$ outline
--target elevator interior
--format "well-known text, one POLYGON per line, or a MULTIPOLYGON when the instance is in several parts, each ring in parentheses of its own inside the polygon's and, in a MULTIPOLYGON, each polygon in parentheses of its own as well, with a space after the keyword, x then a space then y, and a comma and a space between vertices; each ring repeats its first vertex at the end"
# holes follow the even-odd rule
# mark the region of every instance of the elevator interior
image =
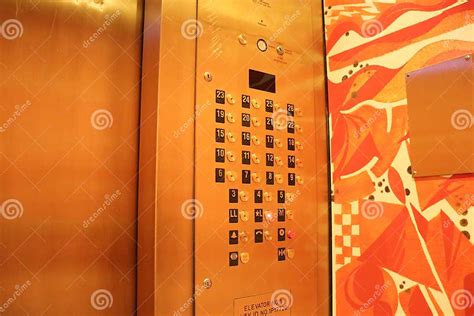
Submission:
POLYGON ((0 302, 9 302, 2 312, 6 315, 268 315, 327 315, 330 311, 330 292, 326 98, 323 41, 322 3, 318 1, 232 0, 120 0, 6 1, 1 4, 2 34, 0 52, 2 133, 0 137, 0 200, 1 204, 0 302))

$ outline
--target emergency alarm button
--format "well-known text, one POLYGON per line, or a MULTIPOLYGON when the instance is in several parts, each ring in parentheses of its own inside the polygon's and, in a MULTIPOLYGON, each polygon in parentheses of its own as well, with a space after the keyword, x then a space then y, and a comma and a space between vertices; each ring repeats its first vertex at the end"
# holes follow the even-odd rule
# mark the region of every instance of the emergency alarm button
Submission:
POLYGON ((287 234, 288 235, 288 239, 295 239, 296 237, 296 232, 292 230, 289 230, 287 234))
POLYGON ((243 264, 245 264, 249 262, 250 258, 250 257, 249 253, 245 252, 242 252, 240 255, 240 259, 243 264))

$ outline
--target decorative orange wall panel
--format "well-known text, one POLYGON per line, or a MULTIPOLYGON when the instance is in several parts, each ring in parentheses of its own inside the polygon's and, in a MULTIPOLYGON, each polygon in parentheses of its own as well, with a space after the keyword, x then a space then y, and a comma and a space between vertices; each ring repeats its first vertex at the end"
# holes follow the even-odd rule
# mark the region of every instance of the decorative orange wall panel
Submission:
MULTIPOLYGON (((335 298, 333 307, 336 315, 474 315, 474 174, 416 179, 412 177, 405 82, 406 73, 460 56, 471 54, 474 49, 474 1, 437 0, 411 1, 330 0, 325 2, 325 19, 327 46, 333 202, 332 203, 334 288, 335 298)), ((426 93, 443 93, 426 87, 426 93)), ((460 165, 470 157, 458 157, 460 165)))

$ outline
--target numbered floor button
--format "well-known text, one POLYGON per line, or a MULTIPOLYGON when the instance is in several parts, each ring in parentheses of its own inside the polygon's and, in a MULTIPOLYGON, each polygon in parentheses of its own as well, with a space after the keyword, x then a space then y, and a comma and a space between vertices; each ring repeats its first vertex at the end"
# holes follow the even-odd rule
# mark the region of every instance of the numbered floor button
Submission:
POLYGON ((215 102, 219 104, 225 104, 225 99, 226 99, 225 95, 225 91, 223 90, 216 90, 215 97, 215 102))
POLYGON ((215 175, 215 181, 218 183, 224 183, 225 181, 225 169, 221 168, 216 168, 215 175))
POLYGON ((238 203, 238 198, 239 194, 237 189, 229 189, 229 202, 232 203, 238 203))

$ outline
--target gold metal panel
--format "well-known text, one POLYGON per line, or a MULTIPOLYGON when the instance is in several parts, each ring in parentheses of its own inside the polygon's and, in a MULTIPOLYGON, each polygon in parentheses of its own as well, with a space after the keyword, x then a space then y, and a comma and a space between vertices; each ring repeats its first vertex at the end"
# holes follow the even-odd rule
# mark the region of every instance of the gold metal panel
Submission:
POLYGON ((186 209, 193 197, 194 110, 195 52, 195 38, 183 36, 181 28, 186 21, 196 19, 196 2, 185 0, 150 0, 145 3, 144 47, 143 58, 140 148, 139 217, 138 278, 138 294, 137 311, 138 315, 180 315, 193 315, 193 304, 188 302, 193 296, 193 223, 192 216, 184 216, 186 209))
POLYGON ((105 1, 103 6, 97 1, 30 1, 2 0, 0 6, 0 98, 0 204, 11 198, 17 200, 16 211, 12 203, 7 215, 0 213, 0 315, 131 315, 135 309, 136 222, 139 95, 142 10, 140 0, 105 1))
POLYGON ((472 55, 466 55, 452 60, 428 67, 409 73, 406 80, 411 144, 410 148, 413 171, 415 176, 431 176, 470 173, 474 172, 474 68, 472 55))
POLYGON ((195 218, 195 288, 212 285, 196 297, 196 315, 240 315, 235 308, 240 298, 267 294, 292 304, 287 310, 278 311, 275 305, 272 311, 282 315, 289 311, 293 315, 327 314, 329 304, 328 265, 320 265, 320 261, 327 260, 327 181, 325 167, 327 150, 324 111, 324 81, 321 34, 314 34, 318 46, 314 47, 313 23, 321 25, 319 4, 306 1, 296 3, 276 1, 206 1, 199 1, 198 10, 199 24, 202 31, 197 44, 196 108, 205 107, 196 117, 196 202, 199 206, 200 216, 195 218), (276 94, 249 88, 249 68, 276 75, 276 94), (271 222, 255 222, 254 209, 262 209, 265 215, 269 210, 276 219, 279 207, 292 212, 295 218, 271 222), (260 139, 261 144, 242 145, 242 132, 249 132, 260 139), (288 132, 286 126, 280 131, 275 121, 293 121, 297 127, 294 134, 288 132), (259 175, 261 183, 251 178, 251 184, 242 184, 243 169, 259 175), (255 244, 256 229, 270 232, 272 239, 255 244), (229 223, 229 209, 247 212, 248 220, 240 213, 238 223, 229 223), (263 203, 254 203, 255 189, 272 195, 272 201, 263 199, 263 203), (260 109, 250 104, 248 109, 242 107, 242 94, 259 101, 260 109), (294 251, 294 257, 290 259, 287 251, 284 261, 278 261, 279 247, 294 251), (275 107, 273 114, 265 111, 266 98, 279 105, 280 111, 275 107), (225 129, 225 143, 216 143, 216 128, 225 129), (225 169, 225 183, 216 183, 216 168, 225 169), (226 149, 225 162, 216 162, 216 148, 226 149), (294 168, 288 168, 289 154, 304 163, 294 168), (289 151, 287 144, 288 138, 293 138, 303 146, 289 151), (303 179, 302 184, 289 185, 289 172, 303 179), (266 39, 269 49, 264 53, 257 48, 258 39, 266 39), (225 104, 216 103, 216 90, 225 91, 225 104), (230 188, 238 191, 238 203, 229 203, 230 188), (225 111, 225 123, 216 123, 216 112, 220 109, 225 111), (229 257, 232 252, 238 252, 238 266, 230 266, 229 257), (288 103, 297 108, 293 120, 286 115, 288 103), (233 230, 238 230, 238 245, 228 243, 233 230), (274 154, 275 166, 266 166, 266 153, 274 154), (251 115, 250 127, 242 127, 243 113, 251 115), (274 136, 274 149, 266 148, 266 135, 274 136), (242 163, 242 151, 250 151, 250 165, 242 163), (267 117, 275 120, 273 131, 265 130, 267 117), (274 172, 274 185, 266 184, 266 172, 274 172), (277 231, 285 228, 286 241, 278 241, 277 231), (285 190, 285 203, 278 202, 278 190, 285 190), (289 232, 296 232, 296 238, 289 240, 289 232), (277 165, 276 156, 283 160, 283 165, 277 165), (258 155, 260 163, 255 162, 253 155, 258 155), (278 176, 282 176, 282 184, 276 180, 278 176), (249 236, 246 243, 242 232, 249 236), (228 132, 236 138, 234 143, 228 132), (317 275, 323 276, 320 284, 317 275), (256 118, 262 125, 254 124, 256 118), (278 148, 277 139, 283 144, 278 148))

